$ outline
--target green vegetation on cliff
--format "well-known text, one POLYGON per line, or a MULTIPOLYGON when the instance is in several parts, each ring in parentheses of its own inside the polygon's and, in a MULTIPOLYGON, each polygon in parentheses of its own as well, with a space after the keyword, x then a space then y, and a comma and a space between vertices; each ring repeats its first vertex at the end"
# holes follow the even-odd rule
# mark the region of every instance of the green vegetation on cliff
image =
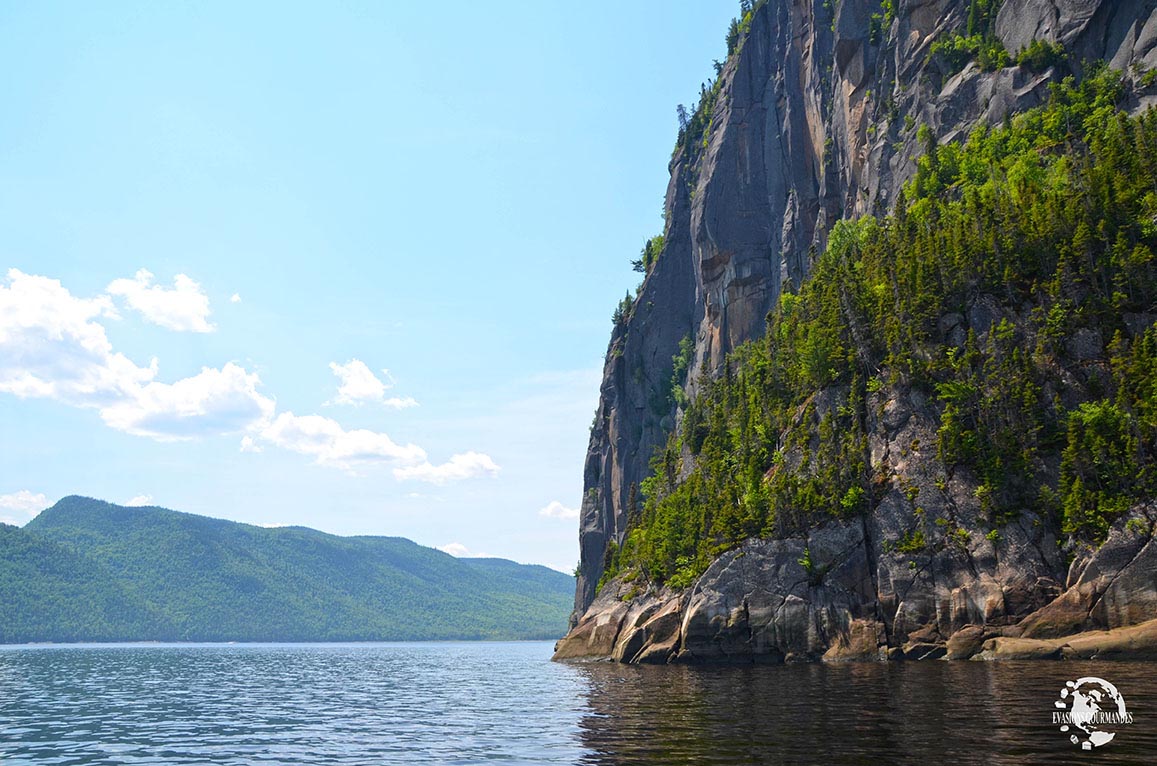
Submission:
POLYGON ((923 391, 940 416, 937 451, 947 477, 966 470, 977 485, 976 497, 994 529, 1030 508, 1075 540, 1098 542, 1115 515, 1157 490, 1157 330, 1153 326, 1157 288, 1157 111, 1131 117, 1118 108, 1125 92, 1119 75, 1101 67, 1078 84, 1071 78, 1054 86, 1048 104, 993 127, 978 126, 964 143, 939 144, 925 127, 917 173, 891 216, 840 222, 798 293, 784 293, 763 338, 738 348, 717 380, 703 380, 698 398, 685 407, 680 426, 652 462, 653 474, 642 486, 645 502, 621 545, 610 552, 606 577, 626 570, 675 586, 686 586, 719 554, 751 536, 786 536, 828 518, 866 514, 895 478, 874 473, 867 446, 873 395, 900 387, 923 391))
POLYGON ((976 60, 981 71, 992 71, 1008 65, 1010 56, 994 33, 995 22, 1002 0, 971 0, 966 25, 963 30, 946 36, 933 43, 930 50, 931 55, 943 58, 951 73, 959 72, 969 61, 976 60))
POLYGON ((20 529, 0 524, 0 642, 144 640, 215 641, 294 641, 554 638, 564 632, 574 590, 572 577, 544 568, 497 559, 459 559, 401 538, 339 537, 300 527, 269 529, 156 508, 131 508, 69 496, 20 529))
MULTIPOLYGON (((676 107, 679 127, 673 156, 681 155, 690 162, 705 148, 711 125, 712 115, 721 84, 720 75, 725 63, 715 61, 715 76, 710 82, 701 83, 699 99, 693 111, 689 111, 682 103, 676 107)), ((728 60, 739 53, 750 29, 754 14, 765 4, 767 0, 741 0, 739 17, 732 19, 726 38, 728 60)))

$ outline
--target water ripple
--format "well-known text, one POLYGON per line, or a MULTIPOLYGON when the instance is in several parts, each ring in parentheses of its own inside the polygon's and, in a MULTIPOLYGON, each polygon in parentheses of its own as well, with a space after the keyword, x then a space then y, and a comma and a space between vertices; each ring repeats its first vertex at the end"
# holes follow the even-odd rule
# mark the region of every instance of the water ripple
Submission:
POLYGON ((619 765, 780 763, 869 764, 944 761, 960 764, 1089 763, 1049 721, 1053 699, 1066 679, 1098 674, 1118 684, 1137 722, 1096 753, 1097 764, 1149 763, 1157 747, 1157 663, 924 663, 723 668, 629 667, 599 663, 574 665, 549 663, 549 643, 446 643, 442 644, 216 645, 0 648, 0 763, 11 764, 551 764, 619 765))

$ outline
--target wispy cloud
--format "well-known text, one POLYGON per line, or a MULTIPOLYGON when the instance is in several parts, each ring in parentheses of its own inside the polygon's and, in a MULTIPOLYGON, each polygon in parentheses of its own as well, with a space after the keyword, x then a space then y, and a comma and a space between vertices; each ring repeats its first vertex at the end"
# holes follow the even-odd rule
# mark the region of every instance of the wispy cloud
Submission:
POLYGON ((138 495, 125 502, 124 505, 130 507, 143 507, 153 505, 153 496, 145 494, 146 495, 138 495))
POLYGON ((543 517, 556 519, 569 520, 573 520, 579 518, 579 510, 565 506, 560 502, 556 500, 550 502, 547 506, 539 510, 538 515, 543 517))
MULTIPOLYGON (((266 444, 312 457, 316 463, 355 473, 373 468, 390 469, 397 480, 414 480, 438 484, 497 474, 501 468, 487 455, 472 451, 454 455, 443 464, 431 464, 421 446, 397 443, 383 432, 347 428, 331 418, 277 411, 274 397, 263 392, 259 376, 233 361, 169 383, 158 380, 160 364, 155 357, 144 368, 113 348, 101 320, 118 316, 109 294, 90 299, 75 296, 57 280, 11 269, 0 287, 0 391, 22 398, 48 398, 75 407, 96 410, 105 424, 119 431, 163 441, 186 440, 221 434, 241 434, 240 451, 259 453, 266 444)), ((203 295, 197 283, 179 276, 172 290, 149 285, 153 276, 142 269, 134 280, 115 280, 108 288, 153 320, 176 329, 204 330, 209 305, 194 299, 203 295), (160 307, 169 300, 177 307, 160 307)), ((342 381, 337 400, 347 403, 374 401, 393 408, 417 405, 412 398, 386 398, 385 392, 393 383, 386 370, 382 381, 362 362, 354 358, 344 365, 330 365, 342 381)))
POLYGON ((491 554, 471 552, 465 545, 459 542, 453 542, 442 546, 438 546, 437 549, 458 558, 494 558, 491 554))
POLYGON ((145 269, 140 269, 132 279, 116 279, 107 286, 107 293, 122 298, 129 308, 138 312, 147 321, 170 330, 204 333, 211 332, 216 328, 208 321, 210 313, 209 299, 197 282, 184 274, 179 274, 174 278, 173 287, 169 288, 152 284, 155 275, 145 269))
POLYGON ((0 523, 21 525, 31 519, 38 512, 46 508, 49 504, 46 497, 43 493, 34 493, 28 490, 20 490, 13 493, 0 495, 0 523))
POLYGON ((336 396, 329 404, 361 405, 367 403, 378 403, 394 409, 402 409, 417 406, 418 402, 411 397, 386 397, 386 392, 393 387, 394 381, 388 370, 381 370, 385 380, 380 378, 362 361, 355 358, 343 365, 335 362, 329 364, 330 368, 339 379, 340 383, 336 396))
POLYGON ((436 466, 426 461, 417 465, 395 468, 393 474, 400 480, 416 480, 439 485, 448 482, 487 476, 496 477, 501 469, 488 455, 471 451, 454 455, 446 462, 436 466))
POLYGON ((424 463, 427 455, 422 448, 412 444, 398 445, 387 434, 362 429, 346 430, 335 420, 317 415, 298 416, 291 412, 284 412, 277 416, 268 427, 261 431, 261 438, 279 447, 313 457, 317 463, 351 471, 374 464, 384 464, 388 466, 415 466, 424 463))

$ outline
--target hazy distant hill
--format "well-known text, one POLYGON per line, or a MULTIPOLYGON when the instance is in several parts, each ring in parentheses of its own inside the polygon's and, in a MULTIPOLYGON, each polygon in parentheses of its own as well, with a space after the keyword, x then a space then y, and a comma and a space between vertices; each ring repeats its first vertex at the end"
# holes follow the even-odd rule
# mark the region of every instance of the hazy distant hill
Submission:
POLYGON ((0 524, 0 642, 106 640, 253 641, 302 641, 553 638, 563 634, 573 595, 573 579, 552 569, 496 559, 460 559, 402 538, 340 537, 301 527, 264 528, 152 507, 124 507, 76 496, 65 498, 20 529, 0 524))

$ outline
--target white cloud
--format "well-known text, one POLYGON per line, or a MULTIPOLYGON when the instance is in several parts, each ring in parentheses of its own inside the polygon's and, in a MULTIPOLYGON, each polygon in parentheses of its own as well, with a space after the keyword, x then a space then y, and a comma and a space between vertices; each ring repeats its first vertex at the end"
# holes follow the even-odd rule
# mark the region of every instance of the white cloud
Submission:
MULTIPOLYGON (((109 296, 87 299, 73 296, 59 281, 11 269, 6 284, 0 283, 0 391, 24 398, 50 398, 75 407, 97 410, 105 424, 123 432, 169 442, 230 433, 242 433, 240 451, 260 452, 264 443, 313 457, 316 463, 352 472, 373 467, 391 469, 398 480, 412 479, 437 484, 496 474, 500 469, 488 455, 472 452, 457 454, 441 465, 429 464, 425 450, 414 444, 397 445, 387 434, 363 429, 348 430, 334 420, 317 415, 276 414, 276 400, 260 391, 260 376, 231 361, 220 368, 204 367, 198 374, 169 383, 156 380, 160 365, 155 358, 144 368, 113 349, 100 319, 117 316, 109 296)), ((363 362, 355 359, 344 365, 330 365, 343 381, 337 399, 348 402, 377 401, 389 407, 415 406, 412 398, 385 398, 385 391, 393 384, 386 370, 387 383, 375 376, 363 362)), ((141 271, 135 281, 117 279, 108 289, 128 297, 130 306, 146 312, 160 295, 181 305, 181 295, 201 288, 186 277, 178 277, 173 291, 149 286, 150 274, 141 271)))
POLYGON ((357 405, 369 401, 383 399, 388 386, 376 376, 365 363, 357 359, 352 359, 346 364, 330 363, 330 368, 341 381, 338 392, 332 403, 357 405))
POLYGON ((152 284, 154 275, 142 268, 130 279, 116 279, 106 287, 108 294, 123 298, 128 307, 140 313, 147 321, 170 330, 206 333, 216 329, 207 321, 210 314, 209 300, 199 284, 185 274, 179 274, 175 277, 172 289, 152 284))
POLYGON ((153 495, 138 495, 125 502, 124 505, 128 507, 143 507, 152 505, 153 501, 153 495))
POLYGON ((395 409, 402 409, 417 406, 418 402, 411 397, 385 397, 386 391, 393 387, 393 380, 388 370, 382 370, 385 380, 379 379, 364 362, 355 358, 343 365, 335 362, 330 363, 330 368, 341 381, 336 397, 329 404, 358 405, 369 402, 376 402, 395 409))
POLYGON ((440 485, 452 481, 456 481, 484 476, 496 476, 501 469, 488 455, 471 451, 465 453, 454 455, 445 463, 435 466, 427 461, 417 465, 395 468, 393 472, 398 480, 416 480, 440 485))
POLYGON ((240 303, 242 301, 241 297, 238 293, 234 293, 230 298, 230 302, 234 304, 240 303))
POLYGON ((317 415, 298 416, 290 411, 279 414, 261 433, 262 438, 279 447, 314 457, 318 464, 335 467, 352 472, 359 467, 377 464, 404 466, 421 464, 426 458, 426 452, 414 444, 398 445, 386 434, 362 429, 348 430, 332 419, 317 415))
POLYGON ((28 490, 20 490, 13 493, 0 495, 0 510, 6 513, 0 513, 0 523, 15 525, 22 525, 29 520, 38 512, 49 506, 46 496, 42 493, 34 493, 28 490))
POLYGON ((76 298, 55 279, 25 274, 12 268, 7 275, 8 287, 0 285, 0 390, 24 398, 51 398, 76 407, 97 409, 107 425, 126 432, 166 440, 246 430, 271 416, 275 402, 257 391, 259 377, 230 362, 221 369, 205 368, 198 375, 171 383, 156 382, 159 366, 155 358, 146 369, 114 350, 98 318, 116 316, 107 296, 93 299, 76 298))
POLYGON ((419 403, 412 397, 392 397, 381 400, 381 405, 394 409, 406 409, 419 406, 419 403))
POLYGON ((551 502, 545 507, 538 512, 540 516, 551 518, 567 520, 577 519, 579 516, 579 510, 566 507, 556 500, 551 502))
POLYGON ((495 558, 491 554, 485 553, 475 553, 470 551, 464 544, 457 542, 453 542, 442 546, 437 546, 437 550, 447 553, 458 558, 495 558))
POLYGON ((100 406, 128 396, 155 376, 157 369, 155 359, 147 369, 140 367, 123 355, 113 351, 103 326, 94 320, 102 316, 116 316, 109 298, 83 299, 75 297, 56 280, 26 274, 12 268, 7 274, 8 287, 0 285, 0 390, 22 398, 39 397, 54 398, 76 406, 100 406))
POLYGON ((197 375, 169 384, 153 382, 141 387, 134 396, 101 409, 101 419, 114 428, 136 435, 148 436, 161 440, 187 439, 198 436, 234 433, 267 421, 272 417, 275 405, 272 399, 258 392, 259 376, 231 362, 220 369, 204 368, 197 375))
MULTIPOLYGON (((497 474, 501 468, 487 455, 471 451, 453 456, 445 464, 433 465, 428 460, 425 450, 412 443, 401 445, 395 442, 385 433, 362 429, 347 430, 335 420, 319 415, 296 415, 292 412, 284 412, 277 415, 259 434, 261 439, 278 447, 313 457, 318 465, 333 467, 352 473, 375 467, 390 467, 397 480, 415 480, 438 484, 497 474)), ((242 439, 242 451, 255 451, 259 448, 250 437, 242 439)))
POLYGON ((0 495, 0 509, 24 512, 37 511, 42 510, 48 506, 47 499, 43 493, 33 493, 28 490, 20 490, 14 493, 0 495))

